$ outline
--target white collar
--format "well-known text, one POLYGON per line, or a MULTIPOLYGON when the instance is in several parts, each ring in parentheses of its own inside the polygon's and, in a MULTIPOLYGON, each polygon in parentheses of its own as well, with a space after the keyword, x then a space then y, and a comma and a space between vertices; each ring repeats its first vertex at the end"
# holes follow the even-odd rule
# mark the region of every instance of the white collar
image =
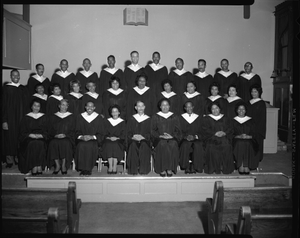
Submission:
POLYGON ((241 124, 242 124, 247 121, 251 119, 252 118, 248 116, 240 117, 237 116, 233 118, 240 123, 241 124))
POLYGON ((31 76, 40 82, 41 84, 46 78, 44 75, 40 76, 38 74, 34 74, 36 75, 31 76))
POLYGON ((69 94, 77 98, 78 99, 82 97, 84 95, 82 94, 78 92, 79 93, 71 92, 69 94))
POLYGON ((227 78, 229 76, 233 73, 233 72, 229 70, 229 71, 226 72, 222 70, 221 69, 218 73, 222 75, 227 78))
POLYGON ((254 76, 257 74, 251 72, 250 74, 246 74, 246 73, 241 74, 241 76, 249 80, 254 76))
POLYGON ((255 98, 257 99, 252 99, 250 100, 250 104, 253 104, 263 99, 259 98, 255 98))
POLYGON ((191 114, 191 115, 187 113, 185 113, 181 115, 189 124, 193 123, 198 117, 200 115, 198 115, 194 113, 191 114))
POLYGON ((150 117, 145 114, 141 115, 140 116, 137 112, 137 114, 134 114, 133 116, 136 120, 138 123, 142 122, 150 117))
POLYGON ((156 71, 164 67, 164 65, 159 64, 161 63, 155 64, 156 63, 152 63, 148 65, 151 67, 154 71, 156 71))
POLYGON ((19 83, 10 82, 6 84, 6 85, 18 87, 22 84, 19 83))
POLYGON ((55 73, 64 78, 65 78, 71 74, 72 73, 67 70, 64 72, 60 70, 61 71, 58 71, 55 73))
POLYGON ((135 72, 142 68, 139 64, 134 65, 132 64, 127 67, 129 68, 133 71, 135 72))
POLYGON ((187 92, 184 92, 184 94, 188 99, 189 97, 189 99, 194 97, 198 95, 200 95, 200 93, 196 91, 195 92, 191 94, 187 92))
POLYGON ((116 126, 117 125, 123 121, 125 121, 123 119, 119 117, 120 118, 114 119, 112 117, 107 119, 111 124, 112 126, 116 126))
POLYGON ((182 70, 176 69, 174 71, 176 74, 180 76, 187 72, 183 67, 182 70))
POLYGON ((41 95, 37 93, 36 93, 32 95, 46 101, 48 96, 46 94, 42 95, 41 95))
POLYGON ((116 90, 115 90, 111 88, 110 88, 106 90, 115 95, 118 95, 123 92, 123 89, 119 88, 116 90))
POLYGON ((93 93, 88 91, 88 92, 85 93, 87 94, 95 99, 97 99, 99 95, 99 94, 95 92, 93 93))
POLYGON ((162 91, 161 94, 166 98, 170 98, 175 95, 176 95, 176 93, 172 91, 169 93, 165 92, 167 91, 162 91))
POLYGON ((64 118, 72 114, 73 113, 68 112, 68 111, 64 113, 62 113, 58 111, 59 112, 54 113, 55 115, 63 119, 64 118))
POLYGON ((41 112, 35 113, 31 112, 26 115, 29 116, 35 119, 37 119, 44 115, 44 113, 39 113, 41 112))
POLYGON ((200 72, 200 71, 195 75, 201 78, 203 78, 209 75, 210 74, 208 74, 204 71, 205 72, 200 72))
POLYGON ((161 112, 157 112, 157 116, 158 115, 165 118, 166 119, 170 117, 172 114, 173 116, 173 112, 168 111, 170 112, 166 113, 164 113, 160 111, 161 112))
POLYGON ((236 97, 229 97, 228 96, 227 101, 230 103, 239 99, 242 99, 238 96, 234 96, 236 97))
POLYGON ((220 95, 212 96, 212 95, 208 97, 211 101, 214 101, 221 97, 220 95))
POLYGON ((59 95, 60 96, 54 95, 50 95, 49 98, 52 97, 60 101, 61 100, 63 99, 63 96, 59 95))
POLYGON ((115 73, 118 69, 119 68, 114 68, 116 67, 112 68, 106 67, 104 70, 113 75, 114 73, 115 75, 115 73))
POLYGON ((89 70, 89 71, 88 71, 83 70, 79 72, 87 78, 95 72, 89 70))
POLYGON ((90 116, 87 112, 81 113, 81 116, 89 123, 95 119, 99 114, 94 111, 90 116))
POLYGON ((220 119, 224 116, 224 114, 220 114, 217 116, 215 116, 212 114, 207 115, 209 116, 213 119, 218 121, 220 119))
POLYGON ((140 94, 141 95, 145 93, 149 88, 150 87, 146 86, 142 89, 141 89, 136 86, 133 88, 138 94, 140 94))

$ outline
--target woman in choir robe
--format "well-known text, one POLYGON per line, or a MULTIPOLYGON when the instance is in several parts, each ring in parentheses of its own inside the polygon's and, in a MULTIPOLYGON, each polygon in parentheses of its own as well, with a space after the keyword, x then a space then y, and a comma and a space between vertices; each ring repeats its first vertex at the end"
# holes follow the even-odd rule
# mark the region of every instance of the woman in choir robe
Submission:
POLYGON ((61 88, 59 84, 54 84, 50 86, 52 94, 48 97, 46 107, 46 113, 47 115, 51 115, 57 112, 59 108, 58 107, 58 106, 60 102, 63 98, 63 96, 61 94, 61 88))
POLYGON ((194 80, 196 83, 197 88, 198 90, 205 99, 210 96, 210 88, 209 88, 211 84, 214 81, 212 75, 205 72, 206 66, 206 61, 203 59, 199 59, 198 62, 198 67, 199 71, 194 76, 194 80))
POLYGON ((220 96, 219 93, 219 85, 217 82, 213 82, 209 87, 209 90, 211 95, 204 100, 204 114, 205 116, 209 114, 210 114, 210 106, 212 102, 217 102, 220 104, 221 110, 220 114, 225 114, 226 110, 227 100, 220 96))
POLYGON ((237 116, 233 118, 233 153, 235 161, 236 166, 240 174, 249 174, 251 169, 257 169, 259 161, 255 161, 255 155, 256 153, 255 148, 257 148, 257 143, 255 139, 255 129, 254 131, 255 124, 252 118, 246 115, 247 113, 247 107, 245 102, 241 102, 236 105, 236 110, 237 116))
POLYGON ((180 109, 181 113, 184 113, 185 111, 184 106, 187 101, 191 101, 193 103, 194 107, 194 112, 200 116, 201 117, 203 117, 204 111, 204 99, 202 95, 197 91, 196 84, 194 81, 191 81, 187 83, 186 88, 186 92, 183 93, 181 100, 180 109))
POLYGON ((137 51, 133 51, 130 53, 131 59, 131 64, 124 69, 124 79, 128 90, 136 86, 135 84, 137 76, 143 74, 145 74, 144 69, 143 67, 138 64, 139 58, 139 54, 137 51))
POLYGON ((238 96, 236 95, 238 94, 237 90, 237 86, 235 85, 229 85, 228 90, 228 95, 229 95, 226 100, 227 102, 226 106, 226 110, 225 114, 228 118, 233 119, 236 115, 235 106, 239 103, 244 101, 238 96))
POLYGON ((179 115, 180 111, 180 109, 177 105, 181 105, 180 97, 172 90, 172 82, 168 79, 164 79, 166 80, 163 80, 161 85, 163 89, 163 91, 156 91, 158 92, 157 99, 157 108, 156 112, 160 111, 160 109, 158 103, 161 99, 166 98, 170 101, 170 111, 171 111, 177 115, 179 115))
POLYGON ((84 107, 82 103, 82 99, 83 95, 81 92, 81 84, 79 80, 72 80, 70 83, 70 93, 64 98, 68 100, 69 104, 68 111, 75 115, 76 116, 82 113, 82 108, 84 107))
POLYGON ((120 117, 121 113, 120 107, 117 105, 112 105, 109 110, 111 117, 107 119, 104 119, 103 128, 103 134, 104 138, 103 142, 102 151, 103 160, 108 162, 108 167, 107 174, 117 174, 117 163, 124 159, 125 142, 126 136, 126 125, 124 120, 120 117))
POLYGON ((101 144, 102 138, 103 128, 103 120, 101 116, 95 111, 95 107, 94 103, 90 101, 86 103, 86 112, 77 115, 76 121, 75 134, 75 147, 76 145, 74 158, 77 171, 80 171, 80 176, 89 176, 92 174, 92 170, 95 165, 96 161, 99 157, 99 148, 101 144))
POLYGON ((185 70, 184 67, 184 63, 183 59, 179 58, 178 57, 175 61, 175 63, 176 69, 170 72, 168 76, 168 77, 171 81, 173 86, 173 91, 179 95, 181 95, 186 91, 186 87, 187 83, 193 80, 193 74, 190 72, 185 70))
POLYGON ((36 92, 36 93, 32 95, 31 100, 31 101, 34 100, 39 100, 41 105, 40 112, 42 113, 46 113, 46 111, 48 95, 44 93, 44 85, 42 83, 38 83, 35 88, 36 92))
POLYGON ((179 117, 169 110, 170 106, 170 103, 168 99, 162 99, 159 104, 161 109, 161 111, 153 115, 151 119, 151 140, 153 144, 154 150, 154 166, 155 172, 160 174, 160 176, 164 177, 166 176, 171 177, 172 175, 177 173, 177 167, 179 163, 179 143, 181 140, 181 133, 179 117))
POLYGON ((232 150, 232 137, 233 131, 232 124, 231 120, 224 115, 220 113, 221 109, 219 104, 217 102, 213 102, 210 108, 212 112, 203 118, 202 127, 202 134, 204 143, 205 157, 205 161, 204 172, 210 174, 214 173, 219 174, 222 172, 224 174, 231 174, 234 170, 234 162, 232 150))
MULTIPOLYGON (((99 93, 99 89, 97 84, 98 82, 98 77, 97 73, 90 70, 92 64, 90 60, 91 59, 85 58, 83 61, 82 65, 84 69, 78 72, 77 73, 75 77, 80 83, 81 85, 85 85, 89 82, 94 82, 96 85, 96 92, 99 93)), ((84 87, 80 90, 82 90, 82 93, 86 93, 88 91, 86 87, 84 87)), ((69 91, 68 92, 69 94, 69 91)))
POLYGON ((226 99, 228 96, 228 92, 227 90, 229 85, 235 84, 236 86, 238 83, 238 77, 236 73, 229 70, 229 61, 226 59, 222 59, 221 62, 221 70, 217 72, 214 76, 214 81, 219 83, 220 87, 220 95, 226 99))
POLYGON ((146 107, 145 112, 145 114, 151 117, 152 115, 155 111, 155 104, 156 98, 155 93, 150 87, 146 86, 147 84, 147 75, 143 74, 145 75, 138 75, 136 79, 136 86, 132 88, 128 91, 127 104, 127 111, 126 116, 127 114, 127 120, 134 114, 136 113, 135 109, 135 105, 138 100, 140 100, 144 102, 146 107))
POLYGON ((20 134, 19 139, 20 145, 19 154, 19 168, 20 172, 26 174, 31 170, 31 173, 33 176, 42 174, 42 172, 47 164, 46 158, 47 156, 47 141, 48 137, 47 132, 47 118, 45 114, 39 112, 41 106, 39 101, 34 100, 31 105, 32 111, 24 116, 20 124, 20 134))
POLYGON ((15 162, 16 166, 18 163, 18 144, 19 130, 20 122, 22 118, 29 110, 29 106, 28 99, 29 99, 28 90, 26 87, 19 83, 20 79, 20 75, 18 70, 15 69, 10 72, 10 78, 11 82, 4 84, 2 88, 2 118, 3 148, 2 152, 5 157, 6 161, 6 168, 11 168, 15 162))
POLYGON ((253 119, 255 123, 256 139, 258 143, 258 152, 257 152, 255 160, 260 162, 263 158, 264 142, 265 137, 266 139, 266 106, 265 101, 261 98, 262 92, 262 88, 258 85, 253 85, 250 89, 251 94, 252 98, 248 103, 248 111, 249 111, 248 115, 253 119))
POLYGON ((68 63, 69 62, 65 59, 62 59, 60 63, 60 70, 56 72, 52 75, 51 82, 51 84, 59 84, 61 87, 61 95, 64 97, 68 94, 70 90, 69 87, 71 81, 75 79, 75 74, 72 72, 70 72, 67 70, 69 66, 68 63))
POLYGON ((154 52, 152 55, 152 63, 145 66, 145 73, 148 77, 148 86, 154 90, 156 92, 161 90, 161 84, 164 79, 167 79, 168 75, 168 71, 166 67, 158 62, 160 62, 160 53, 158 52, 154 52))
POLYGON ((75 142, 75 125, 76 119, 75 115, 69 112, 68 109, 69 103, 67 99, 62 99, 59 104, 59 111, 53 114, 48 116, 49 118, 49 131, 48 129, 49 137, 49 143, 47 157, 50 169, 55 163, 55 169, 53 174, 58 174, 61 170, 61 174, 65 175, 72 162, 74 154, 75 142))
POLYGON ((102 98, 105 118, 107 118, 111 117, 110 112, 110 107, 114 105, 118 105, 120 107, 122 118, 126 119, 126 112, 127 96, 125 90, 124 90, 120 87, 120 83, 121 81, 118 77, 112 76, 110 80, 109 79, 110 88, 107 89, 103 94, 102 98))
POLYGON ((126 133, 127 135, 127 142, 128 154, 126 163, 128 167, 128 173, 134 175, 138 174, 145 175, 149 173, 151 169, 151 163, 150 165, 151 155, 151 142, 150 137, 151 131, 150 133, 151 127, 151 118, 145 114, 145 104, 141 101, 137 101, 135 108, 137 112, 128 120, 126 133))
POLYGON ((120 85, 122 85, 122 89, 126 91, 127 90, 127 86, 124 77, 124 73, 122 70, 115 67, 116 61, 114 56, 113 55, 110 55, 107 57, 107 61, 108 67, 107 67, 102 70, 101 69, 100 75, 98 81, 100 96, 103 96, 103 93, 108 89, 111 87, 110 82, 111 77, 115 77, 120 79, 120 85))
POLYGON ((250 92, 250 88, 254 85, 256 84, 260 86, 261 87, 262 85, 260 76, 252 72, 253 66, 251 62, 246 62, 244 66, 244 68, 245 72, 240 75, 239 78, 238 83, 239 83, 238 87, 240 96, 245 102, 247 102, 252 98, 250 92))
POLYGON ((82 98, 82 106, 84 107, 81 112, 83 112, 86 104, 88 103, 86 102, 93 102, 95 107, 95 112, 97 112, 103 119, 104 117, 103 108, 103 104, 101 96, 97 93, 96 92, 96 84, 93 82, 88 82, 86 86, 86 87, 88 90, 89 91, 85 93, 82 98))
POLYGON ((38 64, 36 64, 36 74, 29 77, 27 84, 28 91, 30 95, 32 95, 36 93, 36 85, 38 84, 42 84, 44 88, 45 94, 47 94, 47 96, 50 92, 50 82, 49 78, 48 78, 43 75, 44 73, 44 65, 40 63, 38 64))
POLYGON ((185 108, 186 112, 180 116, 180 124, 182 135, 182 139, 180 145, 179 163, 181 168, 184 169, 186 174, 196 173, 197 172, 202 173, 204 166, 204 152, 201 135, 201 123, 202 118, 197 114, 193 112, 194 106, 190 100, 185 103, 185 108))

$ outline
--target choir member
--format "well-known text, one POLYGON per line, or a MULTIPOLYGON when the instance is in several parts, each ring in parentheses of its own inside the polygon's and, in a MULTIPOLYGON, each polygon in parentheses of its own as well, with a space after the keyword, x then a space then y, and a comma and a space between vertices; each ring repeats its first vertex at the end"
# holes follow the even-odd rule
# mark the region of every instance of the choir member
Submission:
POLYGON ((95 112, 97 112, 103 118, 104 118, 103 111, 103 104, 101 96, 96 92, 96 84, 93 82, 88 82, 86 86, 86 87, 88 90, 89 91, 85 93, 82 98, 82 106, 84 107, 81 112, 84 112, 85 106, 87 103, 88 102, 93 102, 93 103, 95 107, 95 112))
POLYGON ((255 160, 255 154, 256 154, 255 150, 257 143, 255 139, 255 131, 254 129, 255 125, 253 119, 247 115, 247 107, 245 102, 241 102, 236 105, 235 109, 237 116, 233 118, 233 153, 235 161, 236 166, 240 174, 249 174, 251 169, 257 169, 259 161, 255 160))
POLYGON ((252 72, 253 66, 251 62, 246 62, 244 66, 244 69, 246 71, 239 76, 238 84, 239 82, 238 88, 239 86, 239 94, 242 99, 246 102, 247 102, 251 99, 250 88, 254 85, 256 84, 260 86, 261 87, 262 85, 260 76, 252 72))
MULTIPOLYGON (((97 93, 99 93, 98 82, 98 77, 97 73, 90 70, 90 69, 92 65, 91 60, 87 58, 86 57, 83 61, 82 65, 84 69, 78 72, 77 73, 75 77, 80 83, 81 85, 85 85, 89 82, 93 82, 97 85, 96 90, 97 93)), ((82 93, 86 93, 88 91, 86 87, 81 87, 82 93)))
POLYGON ((179 148, 178 146, 181 139, 181 133, 179 117, 169 110, 170 108, 170 103, 168 99, 162 99, 159 105, 160 105, 161 111, 153 115, 151 119, 151 140, 153 144, 154 148, 154 166, 155 172, 160 174, 160 176, 165 177, 166 175, 170 177, 177 172, 177 167, 179 163, 179 148))
POLYGON ((101 116, 95 111, 95 107, 94 103, 90 101, 85 104, 86 111, 82 113, 76 117, 75 135, 76 140, 75 141, 75 153, 74 158, 77 171, 80 171, 80 176, 89 176, 92 174, 92 170, 95 165, 96 161, 99 157, 99 146, 101 145, 102 137, 102 132, 103 120, 101 116))
POLYGON ((63 96, 61 94, 61 88, 59 84, 52 84, 50 87, 52 94, 48 97, 46 107, 46 113, 47 115, 51 115, 57 112, 59 108, 58 107, 59 103, 63 98, 63 96))
POLYGON ((194 107, 194 112, 200 116, 201 117, 203 117, 204 111, 204 99, 202 95, 197 91, 196 84, 194 81, 191 81, 187 83, 186 88, 186 92, 184 92, 182 96, 181 101, 180 109, 181 113, 183 113, 185 112, 184 108, 184 104, 188 101, 190 101, 193 103, 194 107))
POLYGON ((156 92, 161 89, 161 85, 162 81, 168 77, 168 71, 165 65, 160 64, 160 53, 158 52, 154 52, 152 55, 152 63, 145 66, 145 72, 148 77, 148 86, 154 90, 156 92))
POLYGON ((265 101, 261 98, 262 92, 262 88, 258 85, 253 85, 250 89, 251 94, 252 98, 248 103, 248 107, 249 115, 254 121, 255 123, 255 131, 257 132, 256 137, 256 139, 258 143, 258 152, 257 152, 255 160, 259 162, 262 161, 263 157, 264 144, 264 140, 266 137, 266 106, 265 101))
POLYGON ((181 168, 185 169, 186 174, 194 173, 198 172, 202 174, 204 166, 204 152, 201 135, 201 122, 202 118, 197 114, 193 112, 194 106, 191 101, 187 101, 185 104, 186 113, 182 114, 180 118, 180 124, 182 135, 182 139, 180 145, 179 163, 181 168))
POLYGON ((113 75, 109 81, 109 83, 110 87, 104 92, 102 97, 104 113, 105 118, 107 118, 111 117, 109 110, 111 106, 116 105, 120 107, 122 118, 126 119, 126 113, 127 95, 125 90, 124 90, 120 87, 121 81, 118 77, 114 76, 113 75))
POLYGON ((231 119, 235 117, 236 115, 235 106, 242 101, 243 101, 238 95, 237 97, 238 92, 237 91, 237 86, 235 85, 229 85, 228 90, 228 95, 229 95, 226 100, 227 101, 226 106, 226 110, 225 115, 229 118, 231 119))
POLYGON ((168 76, 168 78, 172 81, 173 87, 173 91, 179 95, 181 95, 185 92, 187 83, 193 80, 193 74, 190 72, 185 70, 184 67, 184 63, 183 59, 179 58, 178 57, 175 61, 175 63, 176 69, 170 72, 168 76))
POLYGON ((220 96, 219 93, 219 88, 220 88, 218 83, 216 82, 214 82, 209 86, 210 96, 205 99, 204 105, 204 115, 208 115, 210 110, 211 109, 209 109, 212 102, 217 102, 220 104, 221 110, 220 114, 225 114, 226 110, 227 100, 220 96))
POLYGON ((120 79, 120 84, 122 87, 122 89, 126 91, 127 90, 127 86, 124 77, 124 72, 120 69, 115 67, 116 61, 115 56, 111 55, 110 54, 107 58, 107 61, 108 67, 104 68, 105 69, 101 70, 98 82, 100 95, 101 97, 105 91, 110 88, 110 80, 112 76, 116 77, 120 79))
POLYGON ((151 118, 145 114, 145 106, 144 102, 140 100, 136 102, 135 108, 137 112, 136 114, 132 115, 129 119, 127 123, 127 132, 126 130, 127 138, 127 143, 128 153, 127 159, 128 173, 134 175, 138 174, 145 175, 149 173, 151 169, 151 163, 150 165, 151 155, 151 142, 150 138, 151 130, 151 118))
POLYGON ((217 72, 214 76, 214 81, 218 82, 220 86, 220 94, 221 96, 227 98, 228 96, 226 89, 227 90, 229 85, 233 84, 237 85, 238 83, 238 77, 236 73, 229 70, 229 61, 226 59, 222 59, 221 62, 221 70, 217 72))
POLYGON ((143 67, 138 64, 139 58, 139 54, 137 51, 133 51, 130 53, 131 59, 131 64, 124 69, 124 77, 126 85, 129 90, 135 86, 136 77, 141 74, 145 74, 144 69, 143 67))
POLYGON ((202 134, 204 143, 205 155, 205 161, 204 172, 210 174, 214 173, 219 174, 222 172, 224 174, 231 174, 234 170, 234 163, 232 149, 232 143, 231 145, 233 131, 232 124, 231 120, 224 115, 220 113, 221 109, 219 104, 216 102, 212 102, 210 109, 210 114, 203 118, 202 129, 202 134))
POLYGON ((112 105, 109 110, 110 114, 110 118, 104 120, 103 127, 103 135, 104 137, 102 149, 102 156, 104 161, 108 161, 108 167, 107 174, 117 174, 117 163, 124 159, 125 142, 126 136, 126 126, 125 122, 121 117, 121 111, 119 105, 112 105))
POLYGON ((195 80, 198 91, 200 92, 204 99, 210 96, 210 92, 209 88, 212 82, 214 81, 212 75, 205 72, 206 66, 206 61, 203 59, 199 59, 198 62, 198 67, 199 71, 194 76, 194 80, 195 80))
POLYGON ((41 107, 40 112, 42 113, 46 113, 46 109, 48 96, 49 95, 45 94, 44 85, 41 83, 37 83, 35 87, 36 93, 32 95, 31 100, 31 101, 34 100, 39 100, 41 105, 41 107))
POLYGON ((67 99, 62 99, 59 104, 59 111, 49 116, 49 127, 48 131, 49 137, 49 143, 47 157, 48 163, 50 169, 55 163, 55 169, 53 174, 58 174, 61 170, 61 174, 65 175, 72 162, 74 154, 75 142, 75 122, 76 118, 75 115, 68 111, 69 103, 67 99))
POLYGON ((51 84, 59 84, 61 87, 61 95, 64 97, 68 94, 70 89, 69 90, 70 81, 74 80, 76 76, 75 75, 73 72, 70 72, 67 70, 69 66, 68 63, 69 62, 65 59, 64 59, 60 61, 60 70, 56 72, 52 75, 51 82, 51 84))
POLYGON ((70 82, 70 92, 65 98, 68 100, 69 104, 68 111, 75 115, 76 116, 82 112, 82 108, 84 107, 82 103, 82 99, 83 95, 80 91, 81 91, 81 85, 80 81, 75 79, 70 82))
POLYGON ((27 84, 28 91, 30 95, 34 95, 32 94, 36 93, 36 85, 38 84, 42 84, 44 88, 44 90, 47 95, 49 94, 50 86, 50 79, 45 76, 44 75, 44 65, 40 63, 36 64, 36 74, 33 75, 29 77, 27 84))
POLYGON ((20 143, 19 160, 19 168, 20 172, 26 174, 31 170, 31 173, 33 176, 42 174, 42 172, 47 164, 46 158, 47 156, 47 141, 48 137, 47 132, 47 118, 45 114, 40 112, 40 108, 41 106, 39 101, 33 100, 31 107, 32 111, 24 116, 20 124, 20 134, 19 139, 20 143))

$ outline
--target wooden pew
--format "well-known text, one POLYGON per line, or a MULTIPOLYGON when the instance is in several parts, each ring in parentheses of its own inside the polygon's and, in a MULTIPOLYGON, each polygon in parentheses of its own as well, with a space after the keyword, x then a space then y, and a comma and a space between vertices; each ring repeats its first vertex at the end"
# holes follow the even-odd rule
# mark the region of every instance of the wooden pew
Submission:
POLYGON ((76 186, 76 182, 69 182, 68 188, 58 189, 25 188, 2 188, 2 232, 7 233, 44 233, 48 232, 69 233, 78 233, 79 223, 79 210, 81 206, 81 199, 77 199, 76 186))
POLYGON ((225 229, 225 234, 246 235, 250 235, 254 238, 273 238, 292 237, 292 214, 260 214, 252 215, 250 206, 242 206, 239 211, 237 223, 230 223, 226 224, 225 229))
POLYGON ((292 214, 292 187, 263 187, 241 188, 224 188, 222 181, 216 181, 214 187, 213 198, 207 198, 206 203, 208 207, 208 234, 220 234, 225 231, 225 223, 237 223, 239 209, 243 206, 250 206, 253 215, 260 214, 292 214))

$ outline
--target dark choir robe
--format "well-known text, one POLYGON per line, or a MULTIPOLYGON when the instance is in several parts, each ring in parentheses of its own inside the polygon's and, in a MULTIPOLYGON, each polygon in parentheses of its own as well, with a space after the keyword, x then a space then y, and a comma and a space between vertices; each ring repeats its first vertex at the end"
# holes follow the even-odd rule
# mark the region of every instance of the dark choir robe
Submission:
POLYGON ((125 90, 125 91, 127 90, 127 86, 126 82, 124 78, 124 73, 121 69, 115 68, 112 69, 108 67, 102 70, 101 70, 98 82, 99 87, 97 86, 99 90, 99 94, 102 96, 105 91, 111 87, 111 86, 109 83, 112 76, 118 77, 120 79, 120 83, 119 88, 121 88, 125 90))
POLYGON ((83 112, 85 111, 85 107, 86 103, 91 102, 93 102, 95 107, 95 112, 96 112, 103 115, 103 104, 101 96, 97 93, 86 92, 83 96, 82 99, 82 108, 81 112, 83 112))
POLYGON ((155 93, 151 88, 146 86, 142 89, 139 89, 137 86, 129 90, 127 100, 127 111, 126 116, 127 114, 127 121, 131 116, 132 115, 136 113, 135 107, 134 109, 137 100, 139 100, 143 101, 146 107, 145 110, 145 114, 150 116, 151 117, 155 111, 156 107, 155 106, 155 102, 156 96, 155 98, 155 93))
POLYGON ((75 145, 76 145, 74 158, 77 171, 85 171, 83 170, 91 171, 95 165, 96 161, 99 157, 99 146, 101 145, 102 137, 102 133, 103 119, 98 113, 94 112, 89 116, 86 111, 84 113, 77 115, 76 121, 75 134, 75 145), (95 138, 93 140, 85 141, 77 138, 83 135, 91 135, 95 138))
POLYGON ((51 80, 51 84, 55 84, 57 83, 60 85, 61 89, 61 94, 63 97, 67 95, 70 91, 70 82, 75 79, 75 74, 71 72, 68 71, 64 72, 61 71, 57 71, 57 72, 53 74, 51 80))
POLYGON ((255 127, 254 121, 250 117, 246 116, 242 118, 237 116, 233 118, 233 153, 235 161, 236 166, 237 170, 242 164, 244 168, 245 167, 248 167, 252 170, 257 168, 259 163, 259 162, 255 156, 257 147, 257 143, 255 139, 255 131, 254 127, 255 127), (253 137, 250 139, 235 138, 235 136, 245 134, 253 137))
POLYGON ((37 166, 41 166, 43 170, 47 164, 47 141, 48 137, 47 132, 47 123, 48 123, 46 115, 42 113, 38 113, 36 114, 31 112, 25 115, 22 119, 20 126, 20 133, 19 140, 20 144, 19 157, 19 162, 18 166, 21 173, 28 173, 32 169, 37 166), (44 138, 34 139, 29 137, 29 134, 41 134, 44 138))
POLYGON ((136 114, 131 116, 127 123, 127 128, 126 132, 127 136, 127 152, 128 150, 127 158, 128 174, 148 174, 151 169, 150 159, 151 161, 151 142, 150 138, 151 128, 151 118, 144 114, 142 115, 136 114), (142 135, 145 139, 138 141, 132 139, 134 134, 142 135))
POLYGON ((215 102, 219 104, 221 108, 220 112, 221 114, 225 114, 226 112, 227 100, 222 97, 219 95, 215 96, 211 96, 207 97, 204 101, 205 101, 204 104, 205 105, 204 108, 204 115, 207 115, 211 113, 210 111, 210 107, 211 103, 215 102))
POLYGON ((76 116, 82 113, 82 108, 84 107, 82 103, 82 100, 83 94, 79 93, 71 92, 64 98, 68 100, 69 104, 68 111, 75 115, 76 116))
POLYGON ((230 71, 226 72, 222 70, 221 70, 215 74, 214 77, 214 81, 218 83, 220 86, 219 90, 219 94, 223 97, 226 94, 228 94, 228 89, 229 85, 233 84, 237 86, 238 88, 238 77, 236 73, 229 70, 230 71))
POLYGON ((47 115, 51 115, 57 112, 58 110, 59 112, 59 108, 58 106, 60 102, 63 98, 63 96, 50 95, 47 100, 46 109, 46 113, 47 115))
POLYGON ((128 90, 136 86, 136 80, 137 76, 141 74, 145 74, 144 68, 137 64, 135 67, 132 63, 131 65, 127 66, 124 70, 124 79, 126 83, 127 89, 128 90))
POLYGON ((203 118, 202 128, 205 153, 205 161, 204 172, 210 174, 214 172, 217 174, 223 173, 224 174, 231 174, 234 170, 234 162, 232 150, 232 143, 231 145, 233 131, 232 124, 231 120, 222 114, 215 116, 211 114, 203 118), (214 134, 218 131, 222 131, 226 133, 226 135, 222 137, 218 137, 214 134))
POLYGON ((150 88, 154 89, 155 92, 163 90, 161 85, 162 81, 168 78, 168 71, 166 67, 160 64, 156 64, 152 63, 145 66, 145 72, 148 78, 148 79, 147 83, 150 88))
POLYGON ((202 143, 201 129, 201 122, 202 118, 198 115, 194 113, 190 115, 187 113, 185 113, 180 116, 180 124, 182 135, 182 140, 180 144, 180 161, 179 163, 181 168, 185 169, 189 168, 189 160, 191 160, 195 170, 201 173, 203 172, 204 164, 204 151, 202 143), (188 135, 193 135, 196 139, 193 141, 188 141, 187 138, 188 135))
POLYGON ((49 128, 48 132, 49 136, 49 143, 48 148, 47 159, 49 164, 49 168, 55 165, 55 160, 59 160, 66 159, 66 168, 69 168, 73 159, 75 147, 75 130, 76 116, 69 112, 63 113, 57 112, 52 115, 49 115, 49 128), (64 138, 55 138, 55 135, 59 134, 64 134, 67 136, 64 138))
POLYGON ((179 143, 181 140, 181 133, 179 117, 171 112, 166 113, 158 112, 152 116, 151 121, 151 140, 153 144, 154 148, 154 168, 156 173, 160 173, 166 170, 172 170, 176 175, 177 169, 179 162, 179 143), (168 139, 158 138, 165 133, 169 134, 174 138, 168 139))
POLYGON ((256 74, 252 73, 248 74, 244 73, 240 75, 238 81, 239 82, 238 87, 238 95, 246 102, 248 102, 252 98, 250 90, 251 87, 256 84, 260 86, 262 85, 260 76, 256 74))
POLYGON ((121 112, 120 117, 125 118, 126 118, 126 113, 127 97, 126 93, 123 89, 119 88, 118 90, 115 90, 111 88, 109 88, 104 92, 102 97, 104 114, 105 118, 107 118, 111 117, 109 110, 110 106, 117 105, 121 108, 120 114, 121 112))
POLYGON ((3 153, 6 157, 8 155, 13 156, 17 156, 19 129, 20 122, 22 118, 29 110, 28 95, 27 88, 19 83, 18 84, 12 83, 6 83, 2 88, 2 123, 7 122, 8 126, 8 130, 2 130, 3 136, 3 153))
POLYGON ((42 113, 46 113, 47 104, 47 100, 48 98, 47 94, 41 95, 37 93, 36 93, 32 95, 31 100, 31 101, 34 100, 39 101, 41 105, 40 112, 42 113))
POLYGON ((258 143, 258 151, 256 156, 257 156, 256 160, 261 161, 262 161, 263 157, 264 144, 264 140, 266 137, 266 108, 265 101, 259 98, 257 99, 251 99, 248 103, 248 111, 247 115, 253 119, 255 123, 256 139, 258 143))
POLYGON ((181 98, 181 104, 180 109, 182 114, 183 113, 185 112, 184 105, 187 101, 191 101, 192 102, 194 107, 193 112, 197 114, 201 117, 203 117, 204 111, 204 99, 202 95, 198 92, 197 91, 192 94, 188 93, 189 92, 184 92, 181 98))
POLYGON ((238 96, 234 96, 236 97, 229 97, 224 101, 227 101, 226 106, 226 110, 225 114, 228 118, 233 119, 236 115, 237 117, 237 113, 235 112, 235 108, 237 104, 243 102, 243 100, 238 96))
POLYGON ((200 92, 204 99, 210 96, 210 93, 209 88, 212 82, 213 84, 214 80, 212 76, 213 75, 208 74, 205 72, 203 72, 203 73, 199 71, 198 73, 194 75, 194 80, 196 83, 197 91, 200 92))
POLYGON ((187 83, 194 80, 194 77, 192 73, 184 69, 180 70, 176 69, 169 73, 168 78, 171 80, 172 84, 172 91, 173 91, 179 95, 182 95, 187 89, 187 83))
POLYGON ((50 89, 50 82, 49 78, 46 77, 42 75, 43 76, 39 76, 37 73, 29 78, 27 83, 28 93, 31 95, 35 94, 36 92, 35 88, 37 84, 42 84, 44 88, 44 93, 47 94, 51 94, 50 89))
POLYGON ((95 92, 99 93, 98 77, 97 73, 92 71, 87 71, 83 70, 76 73, 75 79, 79 80, 81 85, 81 93, 85 93, 89 90, 86 88, 86 84, 89 82, 94 82, 96 86, 95 92))
POLYGON ((181 101, 179 95, 174 92, 173 91, 169 93, 162 91, 163 92, 159 92, 156 98, 156 112, 160 111, 159 105, 158 105, 160 100, 165 98, 169 100, 170 102, 170 109, 168 109, 174 113, 174 114, 178 115, 182 112, 181 111, 179 106, 181 101))

